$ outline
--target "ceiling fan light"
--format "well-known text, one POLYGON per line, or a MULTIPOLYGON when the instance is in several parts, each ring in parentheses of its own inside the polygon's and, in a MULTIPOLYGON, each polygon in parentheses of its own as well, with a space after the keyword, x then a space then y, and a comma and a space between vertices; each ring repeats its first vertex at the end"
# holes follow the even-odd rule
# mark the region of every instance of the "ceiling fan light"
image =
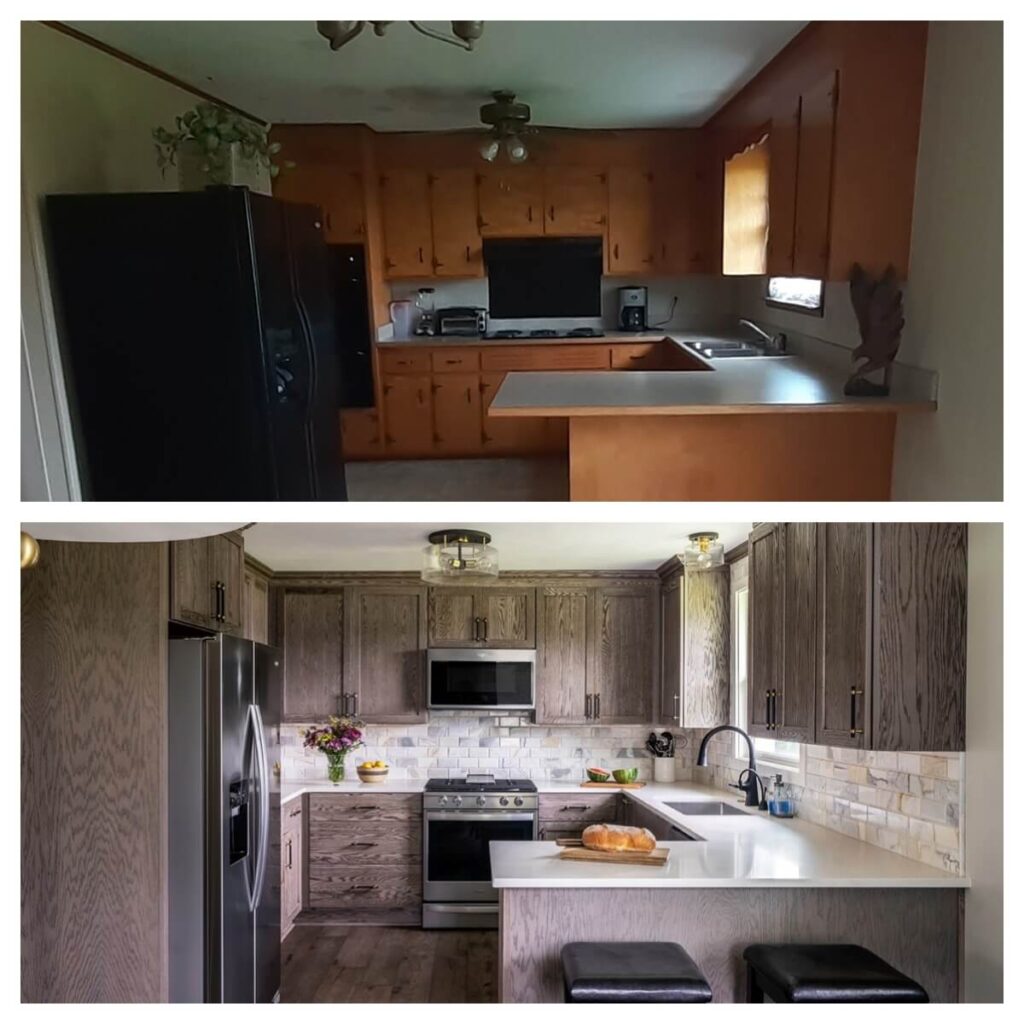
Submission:
POLYGON ((528 157, 528 151, 526 146, 522 139, 515 135, 510 135, 506 141, 506 152, 511 163, 523 163, 528 157))
POLYGON ((485 160, 489 162, 494 162, 500 151, 500 144, 499 140, 492 138, 487 138, 480 147, 480 156, 485 160))
POLYGON ((711 531, 696 532, 688 536, 689 543, 683 554, 683 561, 684 567, 691 570, 700 571, 717 568, 724 564, 724 547, 718 540, 718 533, 711 531))
POLYGON ((454 529, 449 529, 429 534, 429 545, 423 549, 422 580, 429 583, 448 583, 481 578, 496 578, 498 574, 498 551, 490 545, 491 535, 480 531, 454 529))

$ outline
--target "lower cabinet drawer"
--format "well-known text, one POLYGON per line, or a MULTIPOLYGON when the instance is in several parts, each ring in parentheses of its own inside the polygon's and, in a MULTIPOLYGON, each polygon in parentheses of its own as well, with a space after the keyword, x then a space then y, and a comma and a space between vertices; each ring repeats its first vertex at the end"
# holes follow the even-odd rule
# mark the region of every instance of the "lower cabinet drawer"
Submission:
POLYGON ((560 821, 593 823, 597 822, 614 823, 619 820, 621 812, 621 797, 617 794, 604 794, 594 796, 560 795, 541 795, 539 803, 539 821, 552 823, 560 821))
POLYGON ((330 868, 348 865, 357 866, 372 865, 409 867, 420 863, 422 858, 422 829, 418 822, 373 823, 359 822, 331 822, 312 823, 309 836, 310 861, 330 868))
POLYGON ((583 831, 592 822, 578 821, 540 821, 538 827, 538 840, 551 842, 563 839, 580 839, 583 831))
POLYGON ((309 798, 310 832, 323 821, 341 822, 362 821, 368 822, 420 820, 422 816, 422 796, 417 793, 404 794, 311 794, 309 798))
POLYGON ((311 860, 309 867, 309 902, 312 909, 358 909, 407 907, 420 903, 422 899, 422 875, 419 866, 375 866, 369 867, 347 866, 333 866, 311 860))
POLYGON ((609 347, 599 344, 577 344, 573 345, 547 345, 535 347, 505 347, 482 350, 481 355, 481 368, 486 371, 535 370, 604 370, 610 367, 609 347))

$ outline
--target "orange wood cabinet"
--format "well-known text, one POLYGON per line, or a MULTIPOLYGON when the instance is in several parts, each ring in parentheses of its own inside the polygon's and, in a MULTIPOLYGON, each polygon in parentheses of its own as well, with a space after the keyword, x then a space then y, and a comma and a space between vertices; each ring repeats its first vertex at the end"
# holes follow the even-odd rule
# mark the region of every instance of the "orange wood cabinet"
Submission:
POLYGON ((484 274, 480 233, 477 223, 477 210, 475 172, 470 167, 431 172, 429 176, 431 225, 432 229, 432 275, 439 277, 478 277, 484 274))
POLYGON ((565 449, 565 440, 559 435, 565 433, 564 421, 555 421, 543 418, 488 418, 487 410, 505 378, 505 371, 484 372, 480 375, 483 425, 482 429, 484 454, 495 455, 535 454, 565 449))
POLYGON ((431 455, 434 451, 434 435, 432 389, 432 377, 428 374, 411 373, 407 374, 384 374, 382 386, 384 405, 384 457, 410 457, 431 455))
POLYGON ((542 235, 544 231, 544 182, 542 173, 535 167, 504 167, 487 169, 476 174, 480 235, 486 237, 525 237, 542 235))
POLYGON ((376 408, 353 408, 340 410, 340 418, 343 458, 347 461, 371 460, 383 457, 384 448, 381 442, 379 417, 376 408))
POLYGON ((323 215, 323 232, 325 240, 331 244, 359 244, 365 242, 365 203, 362 176, 357 172, 337 168, 327 163, 303 162, 281 172, 274 184, 274 196, 288 201, 308 203, 319 206, 323 215))
POLYGON ((650 272, 654 269, 655 243, 652 214, 653 192, 653 177, 651 171, 633 167, 612 167, 608 173, 608 234, 606 250, 606 270, 611 274, 650 272))
POLYGON ((380 180, 380 197, 384 236, 384 264, 386 276, 390 278, 412 278, 432 276, 432 239, 428 174, 423 171, 396 169, 382 174, 380 180))
POLYGON ((482 447, 482 424, 480 378, 478 373, 455 373, 438 373, 433 379, 434 450, 439 454, 464 455, 478 454, 482 447))
POLYGON ((544 229, 546 234, 566 236, 604 236, 607 225, 608 203, 607 174, 603 169, 584 167, 550 166, 544 169, 544 229))

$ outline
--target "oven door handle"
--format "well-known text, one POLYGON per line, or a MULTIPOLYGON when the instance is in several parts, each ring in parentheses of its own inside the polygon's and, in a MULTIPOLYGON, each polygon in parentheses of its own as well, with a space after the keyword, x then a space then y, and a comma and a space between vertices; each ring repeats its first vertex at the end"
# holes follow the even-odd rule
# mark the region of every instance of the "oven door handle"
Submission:
POLYGON ((425 820, 430 821, 441 821, 464 820, 469 818, 480 821, 526 821, 533 822, 536 818, 536 814, 531 812, 490 812, 471 810, 445 811, 437 811, 431 810, 425 812, 425 820))

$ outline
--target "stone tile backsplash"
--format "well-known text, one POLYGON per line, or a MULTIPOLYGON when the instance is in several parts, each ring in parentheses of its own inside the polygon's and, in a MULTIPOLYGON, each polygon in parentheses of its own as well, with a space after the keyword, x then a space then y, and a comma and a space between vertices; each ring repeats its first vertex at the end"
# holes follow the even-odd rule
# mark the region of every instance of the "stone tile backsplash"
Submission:
MULTIPOLYGON (((800 818, 956 874, 962 872, 963 754, 872 752, 811 745, 806 748, 805 773, 786 772, 797 798, 800 818)), ((653 777, 652 759, 645 749, 647 734, 664 726, 576 726, 554 727, 532 725, 528 715, 448 713, 434 713, 428 723, 406 726, 368 726, 365 745, 350 758, 350 768, 365 759, 386 759, 395 778, 459 777, 470 771, 490 772, 499 777, 525 777, 540 781, 583 781, 585 766, 638 767, 640 781, 653 777)), ((734 757, 733 734, 722 734, 711 741, 708 769, 694 766, 703 730, 677 730, 676 777, 723 787, 734 781, 747 762, 734 757)), ((327 780, 325 756, 303 750, 300 725, 286 724, 281 729, 282 775, 290 781, 327 780)), ((762 764, 761 773, 769 778, 775 773, 762 764)))

